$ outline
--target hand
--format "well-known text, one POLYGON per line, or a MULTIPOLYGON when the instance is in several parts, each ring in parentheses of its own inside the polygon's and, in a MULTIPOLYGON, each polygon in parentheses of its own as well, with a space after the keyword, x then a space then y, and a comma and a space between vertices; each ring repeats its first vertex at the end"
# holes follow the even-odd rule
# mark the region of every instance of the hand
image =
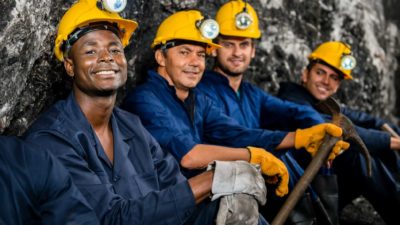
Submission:
POLYGON ((215 161, 208 166, 208 170, 210 169, 214 169, 214 173, 211 193, 213 194, 212 199, 213 200, 220 198, 220 197, 237 193, 247 194, 253 196, 253 198, 257 200, 259 204, 264 205, 266 201, 266 194, 267 190, 265 184, 265 182, 258 168, 255 166, 245 161, 215 161))
POLYGON ((347 150, 350 146, 351 145, 347 142, 340 140, 339 140, 332 149, 332 150, 328 158, 328 161, 332 161, 345 150, 347 150))
MULTIPOLYGON (((324 123, 322 124, 316 125, 312 127, 304 129, 298 129, 295 134, 295 149, 305 148, 313 157, 315 155, 321 145, 324 138, 327 133, 335 137, 342 137, 342 129, 334 124, 328 123, 324 123)), ((349 148, 349 143, 342 141, 338 141, 335 145, 329 157, 330 160, 332 160, 342 151, 340 150, 345 150, 349 148)))
POLYGON ((259 214, 258 205, 256 200, 253 196, 246 194, 233 194, 231 195, 223 196, 220 201, 218 213, 216 219, 216 225, 224 225, 245 224, 258 224, 259 214))
POLYGON ((265 149, 253 147, 250 146, 246 148, 250 151, 250 163, 256 164, 260 164, 262 173, 270 177, 278 176, 280 181, 279 185, 275 191, 276 195, 281 197, 287 194, 288 190, 289 176, 288 171, 284 163, 273 155, 265 150, 265 149))

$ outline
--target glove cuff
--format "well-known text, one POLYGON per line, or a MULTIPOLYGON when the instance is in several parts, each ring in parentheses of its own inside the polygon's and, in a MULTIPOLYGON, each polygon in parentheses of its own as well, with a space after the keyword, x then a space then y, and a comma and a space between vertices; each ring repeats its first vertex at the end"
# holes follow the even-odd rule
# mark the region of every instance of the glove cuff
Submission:
POLYGON ((305 145, 304 141, 305 137, 303 137, 303 130, 301 129, 297 129, 295 133, 294 144, 295 149, 299 149, 305 147, 305 145))

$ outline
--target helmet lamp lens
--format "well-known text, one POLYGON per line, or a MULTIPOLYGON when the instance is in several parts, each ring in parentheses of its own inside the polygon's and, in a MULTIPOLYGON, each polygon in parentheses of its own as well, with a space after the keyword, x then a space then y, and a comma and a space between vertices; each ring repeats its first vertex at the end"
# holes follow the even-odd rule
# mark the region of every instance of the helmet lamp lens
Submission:
POLYGON ((124 10, 126 6, 127 2, 126 0, 102 0, 103 7, 108 11, 114 13, 118 13, 124 10))
POLYGON ((356 60, 353 56, 349 55, 344 55, 346 56, 342 56, 341 61, 341 67, 346 70, 352 70, 356 65, 356 60))
POLYGON ((202 21, 200 26, 199 28, 201 33, 203 37, 209 39, 213 39, 217 37, 219 33, 219 26, 217 22, 215 20, 211 19, 207 19, 203 21, 202 21))
POLYGON ((246 29, 251 25, 253 21, 250 15, 246 12, 242 12, 238 14, 237 14, 235 19, 236 25, 237 28, 242 30, 246 29))

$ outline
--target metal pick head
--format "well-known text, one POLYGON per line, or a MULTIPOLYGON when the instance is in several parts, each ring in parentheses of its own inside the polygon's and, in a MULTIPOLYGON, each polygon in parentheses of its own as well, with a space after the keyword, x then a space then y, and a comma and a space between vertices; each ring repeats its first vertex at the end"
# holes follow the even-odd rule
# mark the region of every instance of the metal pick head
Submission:
POLYGON ((353 70, 351 69, 355 68, 356 64, 356 59, 351 55, 344 55, 343 57, 342 55, 341 62, 341 68, 342 68, 346 70, 353 70))
POLYGON ((245 11, 242 12, 237 14, 235 18, 235 23, 237 28, 241 30, 244 30, 248 28, 253 22, 253 20, 251 16, 245 11))
POLYGON ((127 0, 102 0, 102 4, 105 9, 110 12, 114 13, 118 13, 124 10, 126 6, 127 2, 127 0))
POLYGON ((219 26, 217 22, 215 20, 211 19, 207 19, 202 21, 199 27, 200 32, 203 37, 209 39, 213 39, 217 37, 219 33, 219 26))

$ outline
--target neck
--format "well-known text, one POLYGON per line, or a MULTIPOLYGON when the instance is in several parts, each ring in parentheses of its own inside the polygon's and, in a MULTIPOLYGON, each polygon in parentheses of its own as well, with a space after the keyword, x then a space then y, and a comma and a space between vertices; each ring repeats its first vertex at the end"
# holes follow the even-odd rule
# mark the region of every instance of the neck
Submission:
POLYGON ((230 87, 236 92, 238 92, 240 86, 242 81, 243 75, 243 74, 236 76, 230 76, 225 73, 218 67, 213 70, 221 74, 227 78, 229 82, 230 87))
POLYGON ((167 81, 169 85, 174 87, 176 92, 176 96, 182 101, 183 101, 187 98, 189 94, 189 90, 188 88, 180 87, 176 86, 168 75, 166 71, 165 72, 165 67, 159 67, 157 71, 159 75, 160 75, 167 81))
POLYGON ((116 94, 111 96, 103 97, 97 97, 90 96, 80 93, 75 92, 75 96, 78 103, 81 109, 85 116, 96 132, 105 129, 109 129, 110 123, 110 119, 116 100, 116 94))

